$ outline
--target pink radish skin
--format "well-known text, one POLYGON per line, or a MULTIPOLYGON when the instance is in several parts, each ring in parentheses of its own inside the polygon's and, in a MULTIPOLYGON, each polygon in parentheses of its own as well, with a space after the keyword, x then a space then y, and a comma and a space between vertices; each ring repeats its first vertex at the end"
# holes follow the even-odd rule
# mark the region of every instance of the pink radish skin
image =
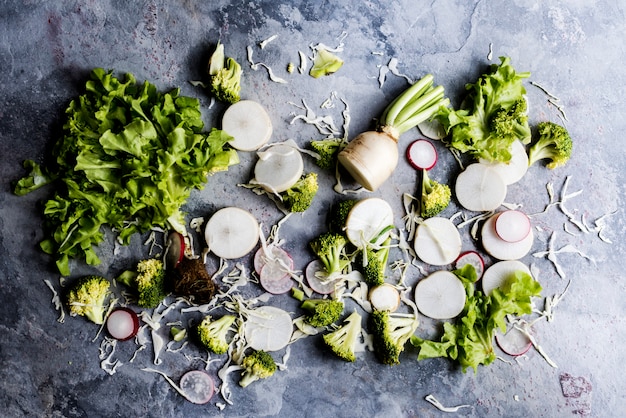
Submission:
POLYGON ((419 170, 431 170, 436 164, 438 156, 435 148, 429 140, 415 140, 407 149, 407 157, 412 167, 419 170))
POLYGON ((500 213, 497 217, 495 223, 495 230, 499 237, 506 242, 513 243, 521 241, 527 237, 530 232, 531 226, 530 221, 527 215, 517 210, 508 210, 500 213))
POLYGON ((215 390, 214 380, 206 372, 199 370, 192 370, 183 375, 180 381, 180 388, 184 394, 185 398, 189 401, 195 404, 205 404, 209 402, 213 395, 215 390))
POLYGON ((466 251, 459 255, 459 256, 455 262, 455 268, 459 269, 468 264, 473 265, 476 271, 478 281, 483 275, 484 271, 484 261, 482 257, 475 251, 466 251))
POLYGON ((322 282, 316 275, 319 272, 325 274, 325 269, 323 265, 320 261, 316 259, 310 262, 307 266, 305 270, 305 274, 308 284, 311 289, 317 293, 325 295, 326 294, 331 294, 335 289, 336 280, 326 282, 322 282))
POLYGON ((107 330, 110 336, 120 341, 125 341, 134 337, 137 333, 139 329, 139 320, 137 314, 129 308, 122 307, 113 310, 107 318, 106 324, 107 330))
POLYGON ((268 263, 263 266, 259 275, 259 281, 264 290, 272 294, 283 294, 289 292, 293 286, 295 284, 290 275, 286 273, 278 263, 268 263))
POLYGON ((183 259, 185 252, 185 244, 184 237, 179 232, 174 231, 169 233, 167 240, 167 251, 165 260, 167 268, 176 268, 183 259))
MULTIPOLYGON (((289 269, 293 269, 293 259, 286 251, 281 248, 277 246, 270 245, 266 247, 268 252, 274 260, 269 260, 278 263, 278 259, 285 263, 289 268, 289 269)), ((254 267, 257 274, 260 274, 262 269, 268 261, 268 258, 266 255, 266 251, 261 247, 256 251, 254 258, 254 267)))
POLYGON ((528 337, 518 329, 514 327, 512 327, 504 334, 497 333, 495 337, 497 345, 507 354, 513 356, 519 356, 524 354, 529 351, 532 346, 532 343, 528 337))

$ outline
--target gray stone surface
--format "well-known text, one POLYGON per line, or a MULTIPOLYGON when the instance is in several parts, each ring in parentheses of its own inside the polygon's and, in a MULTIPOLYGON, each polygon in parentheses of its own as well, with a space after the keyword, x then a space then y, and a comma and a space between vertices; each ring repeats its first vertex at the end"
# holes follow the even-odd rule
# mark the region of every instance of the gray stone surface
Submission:
MULTIPOLYGON (((357 2, 195 1, 173 2, 147 0, 142 2, 104 1, 12 1, 0 3, 0 162, 2 185, 0 196, 0 367, 2 416, 93 417, 273 416, 424 417, 445 416, 423 399, 432 393, 446 406, 465 404, 456 416, 560 417, 577 415, 604 417, 622 416, 626 407, 622 354, 626 333, 623 271, 625 154, 623 150, 626 22, 623 3, 611 1, 375 1, 357 2), (37 244, 42 238, 40 203, 50 190, 17 197, 11 193, 11 182, 23 175, 21 164, 26 158, 42 161, 49 147, 59 137, 65 106, 80 92, 92 67, 103 67, 152 81, 162 89, 177 87, 201 100, 207 126, 217 126, 222 105, 210 106, 210 96, 187 81, 201 79, 211 46, 219 39, 244 68, 243 96, 265 104, 275 126, 274 142, 292 138, 302 145, 321 135, 311 126, 292 119, 304 101, 320 115, 330 114, 341 127, 342 99, 350 106, 350 137, 366 128, 392 98, 407 85, 403 78, 389 74, 382 88, 378 83, 379 67, 397 57, 399 71, 414 79, 430 71, 457 105, 465 83, 471 82, 500 55, 509 55, 518 71, 532 71, 532 80, 560 98, 576 148, 568 166, 553 171, 534 165, 524 179, 508 189, 507 202, 522 204, 527 213, 540 213, 548 202, 546 183, 553 183, 557 197, 569 176, 569 192, 583 190, 566 204, 578 220, 594 227, 594 221, 606 214, 605 243, 596 232, 583 233, 556 207, 533 217, 537 238, 531 252, 545 251, 552 232, 556 249, 571 245, 593 260, 572 252, 557 255, 566 277, 561 279, 550 261, 528 255, 523 260, 539 269, 545 297, 562 292, 569 280, 572 284, 555 311, 554 321, 535 324, 537 339, 558 368, 551 367, 534 349, 517 362, 510 358, 465 374, 448 360, 416 361, 414 349, 407 347, 400 366, 381 366, 370 352, 362 353, 354 364, 342 363, 324 351, 317 336, 293 343, 285 370, 242 391, 231 376, 234 403, 221 410, 214 404, 224 401, 218 395, 206 406, 187 403, 161 377, 140 370, 153 365, 150 345, 130 364, 134 342, 119 344, 116 356, 123 364, 113 376, 100 369, 98 329, 79 317, 58 324, 46 279, 58 286, 58 274, 37 244), (298 51, 310 54, 310 44, 338 45, 342 39, 344 66, 337 74, 319 80, 284 70, 289 62, 299 65, 298 51), (255 61, 265 61, 287 84, 272 83, 263 68, 253 72, 246 58, 246 46, 252 46, 255 61), (279 37, 262 50, 257 43, 275 34, 279 37), (334 109, 318 107, 335 92, 334 109), (583 386, 583 394, 567 390, 583 386)), ((282 217, 268 200, 236 186, 249 179, 256 155, 242 153, 240 166, 210 178, 205 189, 194 192, 186 208, 191 216, 208 216, 222 206, 236 205, 250 210, 267 228, 282 217)), ((323 192, 303 218, 293 217, 282 228, 285 245, 301 270, 312 258, 305 243, 323 228, 326 207, 339 196, 331 190, 333 177, 320 173, 323 192)), ((113 256, 113 234, 98 249, 104 263, 95 268, 75 263, 72 276, 95 272, 112 277, 148 251, 139 236, 113 256)), ((392 178, 372 195, 385 198, 395 207, 398 225, 402 224, 401 194, 414 192, 416 174, 403 159, 392 178)), ((560 122, 559 112, 542 90, 527 83, 532 124, 545 119, 560 122)), ((167 352, 159 368, 176 379, 186 370, 205 367, 202 361, 167 352)), ((460 169, 451 155, 442 149, 436 175, 451 182, 460 169)), ((289 296, 272 296, 267 303, 298 313, 289 296)), ((437 325, 424 318, 419 335, 436 334, 437 325)), ((401 152, 419 133, 412 130, 400 139, 401 152)), ((462 230, 464 249, 476 247, 465 226, 462 230)), ((410 284, 422 277, 417 268, 409 269, 410 284)), ((203 353, 191 344, 183 353, 197 357, 203 353)), ((215 376, 223 357, 207 368, 215 376)), ((246 291, 249 295, 260 293, 252 283, 246 291)), ((452 205, 444 214, 451 217, 458 209, 452 205)), ((306 169, 316 169, 309 158, 306 169)))

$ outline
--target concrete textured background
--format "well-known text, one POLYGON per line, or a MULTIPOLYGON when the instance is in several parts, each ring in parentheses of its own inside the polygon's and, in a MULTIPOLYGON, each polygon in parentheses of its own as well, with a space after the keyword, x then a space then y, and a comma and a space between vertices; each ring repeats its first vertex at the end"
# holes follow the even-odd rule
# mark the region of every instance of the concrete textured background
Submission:
MULTIPOLYGON (((0 370, 3 375, 0 391, 2 416, 91 417, 267 416, 344 417, 432 417, 444 415, 423 399, 432 393, 446 406, 465 404, 456 416, 561 417, 576 415, 603 417, 623 416, 626 406, 621 344, 626 340, 623 264, 625 228, 623 204, 626 160, 621 136, 626 129, 624 110, 626 16, 623 3, 608 1, 388 1, 343 2, 311 1, 139 1, 23 1, 0 2, 0 254, 0 370), (501 55, 510 56, 517 71, 530 71, 532 80, 560 98, 576 148, 568 166, 553 171, 534 165, 523 180, 508 189, 507 202, 522 204, 526 213, 540 213, 548 202, 546 183, 553 183, 558 196, 567 177, 570 192, 583 190, 566 204, 578 220, 590 224, 607 213, 605 235, 612 243, 601 240, 596 232, 580 232, 557 207, 532 217, 537 237, 531 253, 547 250, 549 236, 554 233, 556 249, 570 244, 584 254, 565 253, 558 256, 566 277, 560 277, 550 261, 528 255, 522 260, 538 270, 545 297, 562 292, 569 280, 571 285, 555 312, 554 321, 535 324, 536 337, 558 368, 553 368, 533 349, 520 361, 501 361, 465 374, 447 360, 416 361, 412 347, 406 350, 398 367, 378 365, 371 352, 362 353, 352 365, 337 360, 324 351, 316 336, 294 343, 285 370, 244 390, 232 382, 234 404, 219 410, 220 394, 203 407, 186 402, 161 377, 140 370, 152 366, 151 345, 129 364, 134 344, 119 344, 116 356, 124 363, 113 376, 101 371, 94 325, 76 317, 59 324, 45 280, 60 283, 50 260, 36 245, 42 238, 40 203, 49 191, 40 191, 20 198, 11 193, 11 183, 24 174, 20 164, 27 158, 42 161, 49 146, 59 137, 65 106, 81 91, 91 68, 101 67, 152 82, 164 90, 179 86, 184 94, 200 98, 207 127, 218 126, 223 105, 211 106, 208 94, 188 82, 202 77, 211 47, 219 38, 244 68, 243 97, 259 101, 268 109, 274 125, 274 141, 293 139, 301 145, 320 135, 312 126, 293 120, 304 101, 319 114, 329 114, 341 126, 342 99, 350 108, 349 136, 366 129, 389 101, 406 86, 406 79, 389 74, 382 88, 378 81, 379 67, 397 57, 399 70, 413 79, 430 72, 457 105, 465 83, 471 82, 501 55), (333 76, 316 80, 305 74, 285 72, 288 62, 299 63, 298 50, 310 54, 309 44, 337 45, 343 39, 345 66, 333 76), (272 83, 263 69, 254 72, 246 60, 246 46, 253 46, 255 60, 267 63, 287 84, 272 83), (279 36, 262 51, 257 43, 273 35, 279 36), (332 96, 337 107, 322 110, 319 105, 332 96), (584 387, 582 393, 567 392, 573 387, 584 387)), ((209 179, 205 189, 193 193, 185 209, 193 216, 208 216, 220 207, 234 205, 248 209, 267 227, 282 217, 267 199, 236 186, 249 179, 256 155, 241 152, 241 164, 209 179)), ((332 191, 333 176, 320 174, 322 192, 302 218, 292 216, 281 229, 286 247, 301 270, 312 257, 305 243, 323 228, 325 210, 339 196, 332 191)), ((95 272, 112 277, 147 251, 139 236, 113 256, 113 234, 98 249, 103 263, 96 267, 74 264, 73 276, 95 272)), ((391 179, 374 194, 391 202, 401 226, 401 194, 414 192, 416 174, 403 159, 391 179)), ((186 370, 203 367, 198 347, 188 346, 185 353, 165 353, 160 368, 176 379, 186 370)), ((527 83, 531 124, 547 119, 562 123, 557 110, 540 89, 527 83)), ((453 157, 441 147, 436 177, 451 182, 460 170, 453 157)), ((296 312, 294 301, 285 295, 271 297, 267 303, 296 312)), ((411 130, 400 139, 401 152, 420 133, 411 130)), ((464 249, 477 247, 466 228, 461 229, 464 249)), ((432 333, 437 325, 425 319, 417 333, 432 333)), ((409 271, 411 284, 422 276, 414 267, 409 271)), ((217 357, 208 370, 215 374, 223 358, 217 357)), ((451 216, 459 210, 454 201, 443 216, 451 216)), ((306 159, 306 170, 317 170, 310 159, 306 159)), ((259 293, 252 284, 246 293, 259 293)))

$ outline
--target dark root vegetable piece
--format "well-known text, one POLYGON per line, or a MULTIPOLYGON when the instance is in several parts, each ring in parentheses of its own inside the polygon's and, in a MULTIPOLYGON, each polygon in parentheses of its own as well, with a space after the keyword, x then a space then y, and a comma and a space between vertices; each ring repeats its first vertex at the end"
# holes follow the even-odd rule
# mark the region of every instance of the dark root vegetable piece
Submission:
POLYGON ((139 320, 137 314, 129 308, 121 307, 123 308, 118 308, 112 311, 107 318, 106 323, 107 331, 111 337, 121 341, 125 341, 134 337, 137 333, 139 329, 139 320))
POLYGON ((216 286, 207 271, 204 263, 199 258, 191 259, 184 257, 180 264, 170 272, 174 288, 174 294, 181 296, 192 297, 194 302, 200 304, 208 303, 212 299, 216 292, 216 286))

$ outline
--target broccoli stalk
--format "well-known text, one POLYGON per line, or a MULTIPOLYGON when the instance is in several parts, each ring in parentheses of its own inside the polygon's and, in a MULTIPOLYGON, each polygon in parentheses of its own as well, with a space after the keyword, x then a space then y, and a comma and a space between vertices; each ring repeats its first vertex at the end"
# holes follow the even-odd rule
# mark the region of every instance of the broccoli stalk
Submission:
POLYGON ((369 287, 374 287, 384 283, 385 273, 390 249, 391 237, 388 237, 383 243, 379 249, 367 248, 358 253, 355 259, 355 265, 357 270, 360 271, 369 287), (366 259, 363 258, 363 254, 366 254, 366 259))
POLYGON ((70 315, 74 316, 78 315, 83 316, 95 323, 99 325, 103 324, 105 311, 106 310, 105 303, 109 293, 110 284, 108 280, 100 276, 91 275, 80 278, 69 290, 67 294, 66 299, 70 315))
POLYGON ((449 186, 430 179, 427 170, 422 170, 423 173, 421 185, 420 214, 422 218, 434 217, 444 210, 449 205, 451 198, 451 192, 449 186))
POLYGON ((145 308, 155 308, 169 293, 167 289, 165 271, 163 261, 154 258, 142 260, 137 264, 136 271, 127 270, 117 277, 117 281, 137 291, 138 297, 138 306, 145 308))
POLYGON ((397 314, 392 314, 388 311, 380 311, 374 310, 369 317, 369 325, 370 331, 373 335, 373 341, 374 351, 379 360, 384 364, 391 365, 399 364, 399 355, 404 349, 406 344, 414 333, 418 326, 419 322, 416 316, 405 316, 397 314))
POLYGON ((261 350, 257 350, 243 358, 241 366, 245 369, 239 382, 240 386, 244 388, 250 384, 260 379, 264 379, 272 376, 275 372, 277 367, 275 362, 271 355, 265 351, 261 350))
POLYGON ((343 325, 334 331, 328 333, 323 336, 323 340, 333 353, 342 359, 349 362, 354 362, 356 358, 355 351, 357 340, 361 332, 361 316, 356 310, 346 318, 343 325))
POLYGON ((331 275, 340 273, 350 264, 350 260, 345 255, 344 250, 348 243, 347 238, 341 234, 332 232, 326 232, 314 239, 309 243, 310 247, 323 264, 328 275, 331 275))
POLYGON ((198 326, 197 329, 197 334, 200 341, 204 347, 216 354, 225 354, 228 350, 229 344, 227 341, 227 335, 230 330, 232 325, 236 318, 234 315, 225 315, 220 318, 215 320, 210 316, 206 316, 198 326))
POLYGON ((232 58, 225 58, 224 49, 224 45, 218 42, 215 50, 210 59, 208 71, 210 78, 210 92, 220 101, 231 103, 235 103, 239 101, 240 97, 242 70, 240 65, 232 58))
POLYGON ((283 204, 288 211, 293 212, 303 212, 309 208, 318 190, 317 173, 311 172, 305 175, 290 188, 280 194, 282 199, 283 204))
POLYGON ((571 137, 568 132, 564 127, 552 122, 542 122, 537 125, 537 129, 539 136, 538 140, 529 148, 529 166, 542 159, 548 159, 552 160, 545 167, 552 169, 564 165, 570 159, 573 145, 571 137))
POLYGON ((327 170, 335 169, 337 167, 338 159, 337 157, 340 151, 347 145, 347 141, 342 138, 328 138, 326 139, 310 141, 310 148, 317 153, 319 157, 315 161, 320 168, 327 170))
POLYGON ((337 321, 343 312, 344 307, 344 303, 340 301, 329 299, 307 299, 302 302, 300 307, 308 313, 305 318, 306 322, 315 327, 322 327, 327 326, 337 321))

